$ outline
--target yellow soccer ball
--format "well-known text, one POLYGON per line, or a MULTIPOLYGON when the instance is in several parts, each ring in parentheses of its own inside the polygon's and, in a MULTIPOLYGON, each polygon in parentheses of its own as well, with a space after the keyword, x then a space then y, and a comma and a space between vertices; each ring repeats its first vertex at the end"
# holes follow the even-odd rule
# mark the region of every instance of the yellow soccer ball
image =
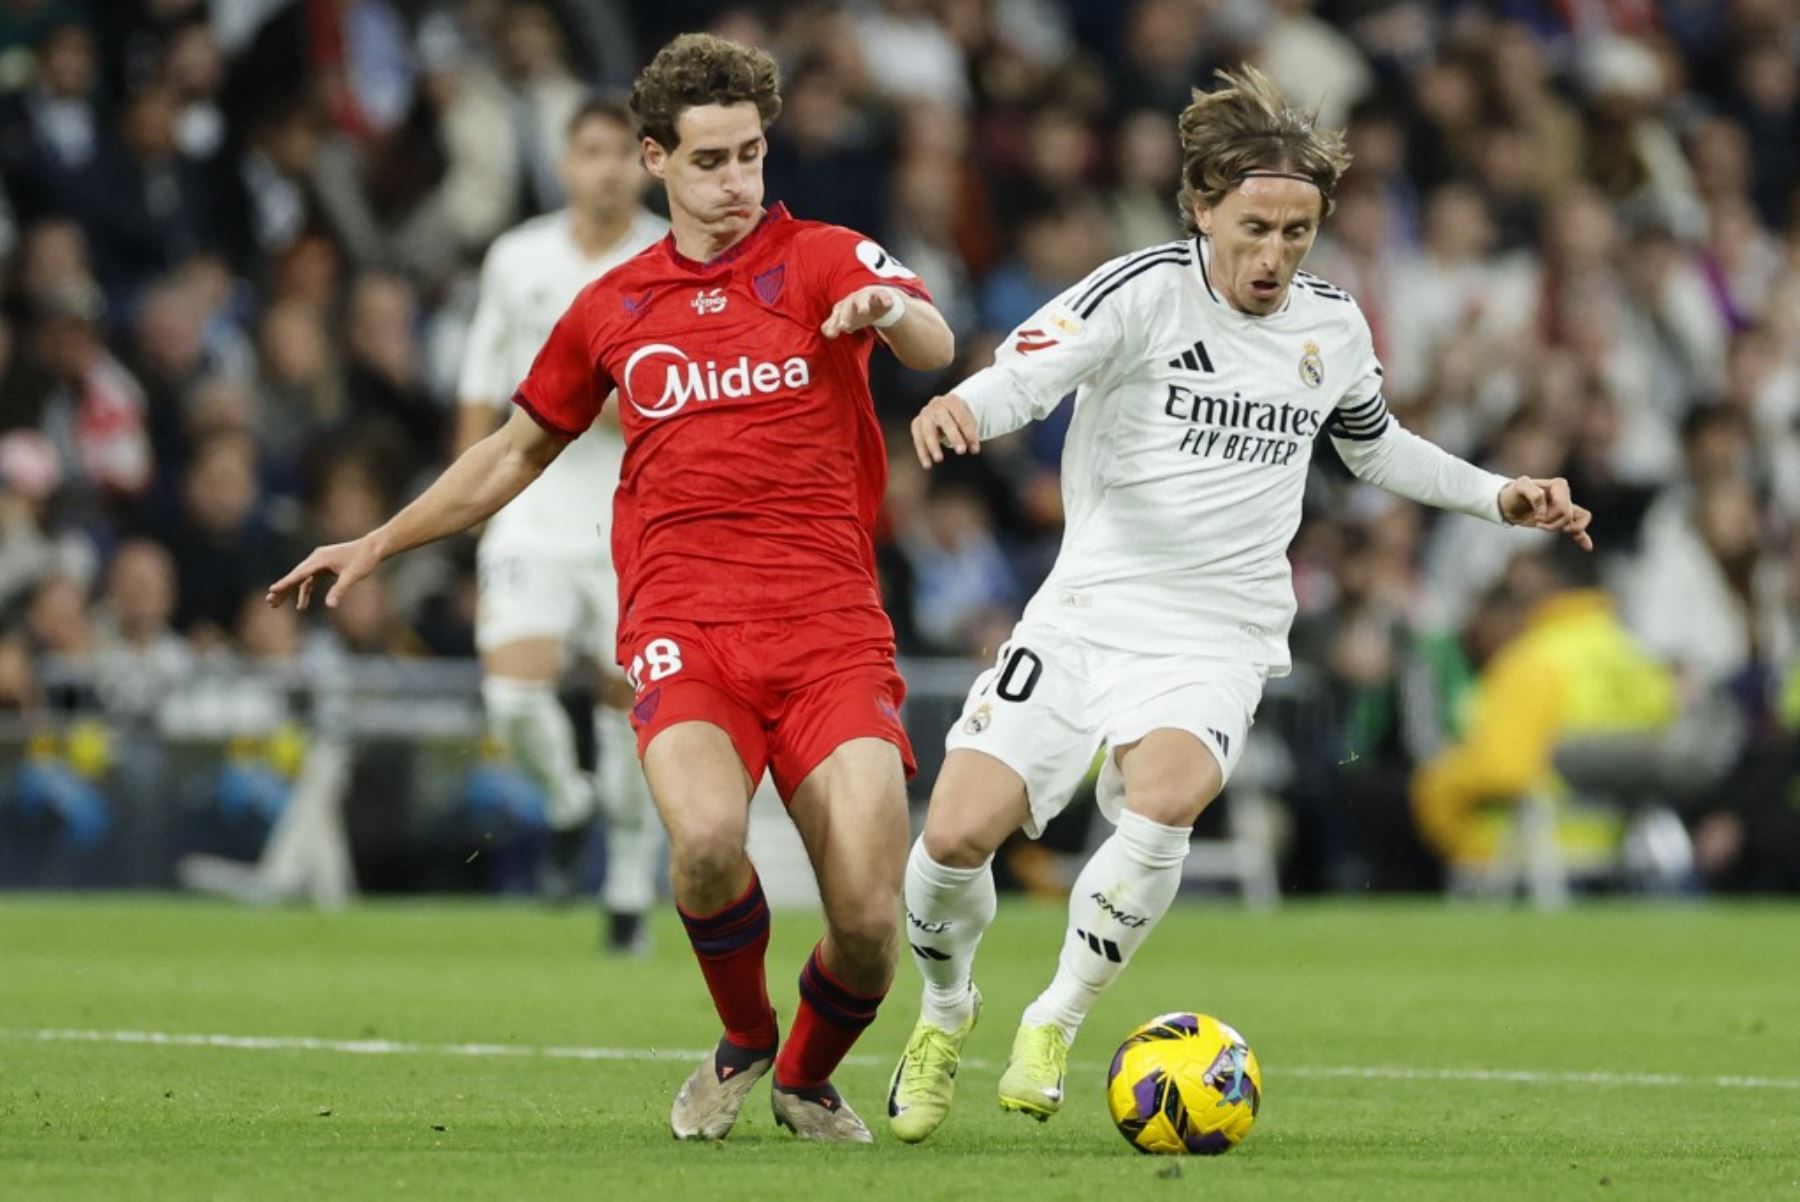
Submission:
POLYGON ((1109 1111, 1119 1131, 1133 1147, 1143 1153, 1212 1155, 1224 1152, 1241 1142, 1255 1121, 1262 1095, 1260 1065, 1242 1036, 1230 1026, 1207 1015, 1179 1012, 1159 1016, 1133 1031, 1118 1049, 1109 1069, 1107 1089, 1109 1111))

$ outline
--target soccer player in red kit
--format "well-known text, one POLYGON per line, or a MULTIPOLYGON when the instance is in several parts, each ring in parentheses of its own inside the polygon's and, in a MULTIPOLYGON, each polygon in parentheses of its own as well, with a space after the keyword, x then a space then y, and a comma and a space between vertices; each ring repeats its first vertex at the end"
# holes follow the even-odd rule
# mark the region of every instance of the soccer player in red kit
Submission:
POLYGON ((951 361, 954 339, 917 278, 862 235, 763 206, 764 131, 780 110, 777 66, 766 53, 708 35, 684 35, 665 46, 637 80, 632 97, 647 169, 668 188, 672 234, 583 290, 551 333, 515 397, 516 411, 505 427, 458 458, 420 499, 364 539, 318 550, 270 590, 273 604, 296 588, 303 607, 320 573, 336 573, 326 605, 391 554, 475 525, 502 506, 596 418, 612 393, 627 445, 615 505, 613 548, 620 579, 619 657, 637 692, 633 716, 646 775, 669 835, 676 901, 725 1033, 677 1093, 670 1120, 677 1138, 724 1138, 756 1080, 773 1068, 775 1118, 806 1139, 868 1142, 869 1132, 829 1080, 889 988, 899 943, 899 899, 909 838, 904 780, 914 764, 898 711, 904 692, 874 574, 872 526, 885 484, 885 453, 868 388, 868 357, 878 337, 908 366, 935 370, 951 361), (816 870, 828 928, 799 975, 800 1007, 782 1044, 764 978, 770 914, 745 848, 749 798, 766 769, 786 802, 816 870))

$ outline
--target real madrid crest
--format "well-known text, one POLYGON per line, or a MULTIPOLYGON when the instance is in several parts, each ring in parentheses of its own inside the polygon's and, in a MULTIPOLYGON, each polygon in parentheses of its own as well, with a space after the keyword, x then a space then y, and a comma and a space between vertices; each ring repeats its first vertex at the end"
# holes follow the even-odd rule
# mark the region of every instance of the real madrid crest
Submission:
POLYGON ((984 701, 968 718, 964 724, 964 731, 969 734, 978 734, 987 728, 991 719, 991 709, 989 704, 984 701))
POLYGON ((1299 361, 1299 376, 1308 387, 1316 389, 1322 386, 1324 379, 1324 367, 1319 347, 1315 342, 1309 341, 1304 344, 1303 353, 1299 361))

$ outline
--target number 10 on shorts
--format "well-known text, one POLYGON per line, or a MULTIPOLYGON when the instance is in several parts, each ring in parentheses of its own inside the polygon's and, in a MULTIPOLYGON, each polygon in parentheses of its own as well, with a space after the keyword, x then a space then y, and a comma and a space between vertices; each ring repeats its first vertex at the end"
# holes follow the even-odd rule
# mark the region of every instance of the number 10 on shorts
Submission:
POLYGON ((647 668, 649 682, 658 682, 682 669, 681 651, 677 643, 670 638, 656 638, 648 643, 641 654, 634 656, 627 675, 634 692, 640 692, 645 684, 644 674, 647 668))

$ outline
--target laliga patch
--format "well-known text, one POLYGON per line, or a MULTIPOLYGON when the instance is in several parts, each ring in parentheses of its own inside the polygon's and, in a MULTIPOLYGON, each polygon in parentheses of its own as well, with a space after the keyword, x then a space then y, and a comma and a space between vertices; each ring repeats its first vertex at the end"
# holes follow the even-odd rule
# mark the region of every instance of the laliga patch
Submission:
POLYGON ((1070 339, 1078 337, 1083 333, 1085 326, 1082 320, 1071 312, 1060 307, 1051 313, 1047 320, 1047 324, 1070 339))
POLYGON ((857 245, 855 253, 858 260, 876 276, 886 279, 914 280, 918 278, 916 274, 891 256, 877 244, 870 240, 863 240, 857 245))
POLYGON ((1304 344, 1303 353, 1299 362, 1299 376, 1307 386, 1316 389, 1321 387, 1324 381, 1324 367, 1319 347, 1315 342, 1309 341, 1304 344))

